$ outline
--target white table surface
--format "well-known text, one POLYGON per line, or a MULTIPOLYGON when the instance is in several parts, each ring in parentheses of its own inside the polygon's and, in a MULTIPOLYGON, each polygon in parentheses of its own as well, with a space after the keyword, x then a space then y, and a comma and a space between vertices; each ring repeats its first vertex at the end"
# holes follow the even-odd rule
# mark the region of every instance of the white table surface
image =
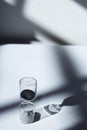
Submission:
MULTIPOLYGON (((65 50, 71 58, 72 61, 77 71, 77 76, 80 77, 86 77, 87 75, 87 57, 86 59, 87 51, 87 47, 70 46, 66 47, 61 47, 54 45, 56 46, 50 45, 52 46, 46 45, 47 46, 39 45, 8 45, 0 47, 0 106, 5 105, 9 103, 14 101, 19 100, 19 79, 23 77, 33 77, 37 79, 37 84, 38 82, 37 89, 38 87, 37 96, 40 94, 50 93, 48 92, 53 91, 56 89, 62 89, 61 87, 67 84, 67 76, 64 75, 63 70, 60 63, 59 57, 61 57, 60 52, 61 51, 65 50)), ((83 117, 77 105, 75 106, 67 106, 63 107, 61 111, 57 114, 46 119, 36 122, 32 124, 24 124, 20 123, 18 109, 13 109, 4 113, 0 113, 0 129, 7 130, 7 129, 20 130, 18 129, 25 130, 37 130, 35 129, 42 130, 46 129, 53 130, 64 130, 76 125, 82 121, 83 117)), ((74 94, 73 93, 72 91, 70 92, 61 92, 57 94, 51 95, 45 98, 44 95, 42 99, 37 101, 36 103, 36 107, 41 107, 47 104, 55 103, 59 103, 59 104, 66 98, 74 94)), ((83 85, 83 90, 87 90, 87 85, 85 85, 84 87, 83 85)))

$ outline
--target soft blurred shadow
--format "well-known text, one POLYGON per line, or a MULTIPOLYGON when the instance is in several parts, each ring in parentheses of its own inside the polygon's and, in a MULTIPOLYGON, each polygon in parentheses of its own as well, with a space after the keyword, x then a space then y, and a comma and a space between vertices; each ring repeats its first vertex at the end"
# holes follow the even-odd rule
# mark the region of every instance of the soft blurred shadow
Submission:
POLYGON ((80 92, 75 94, 63 100, 63 101, 60 105, 61 107, 66 106, 72 106, 77 105, 81 105, 85 103, 86 103, 87 99, 87 91, 82 91, 80 92))
MULTIPOLYGON (((74 127, 69 129, 70 130, 86 130, 87 128, 87 104, 86 99, 87 101, 87 96, 86 91, 83 91, 83 87, 87 82, 87 77, 83 77, 79 76, 77 71, 75 67, 73 62, 72 62, 71 58, 68 53, 65 49, 60 47, 57 51, 57 49, 54 49, 56 55, 54 56, 57 57, 58 57, 58 65, 60 62, 62 72, 65 77, 67 81, 67 85, 66 83, 65 85, 60 87, 60 90, 56 85, 56 89, 53 91, 48 92, 44 94, 38 95, 36 101, 38 101, 47 97, 59 94, 68 92, 72 92, 73 94, 74 95, 66 99, 64 99, 62 106, 66 105, 71 106, 75 105, 79 105, 81 107, 79 107, 82 114, 83 114, 84 120, 83 122, 74 127)), ((21 12, 24 2, 24 0, 17 0, 16 6, 12 6, 2 0, 0 0, 0 18, 1 16, 0 25, 0 42, 1 44, 12 43, 28 43, 33 40, 38 40, 35 38, 35 34, 34 29, 30 23, 24 18, 21 12)), ((17 108, 20 102, 21 101, 17 101, 4 106, 0 106, 0 114, 4 114, 3 113, 11 110, 17 108)), ((84 6, 86 9, 87 7, 87 2, 83 0, 84 1, 78 0, 74 0, 84 6), (83 2, 84 4, 81 3, 83 2)), ((40 115, 37 114, 38 120, 40 115)), ((37 121, 37 118, 34 120, 37 121)))
POLYGON ((75 1, 82 6, 87 9, 87 0, 73 0, 75 1))
MULTIPOLYGON (((58 57, 58 64, 62 65, 61 66, 60 70, 61 69, 63 74, 67 81, 66 84, 65 84, 59 88, 59 86, 56 86, 56 89, 52 91, 37 96, 36 102, 40 101, 41 99, 45 99, 49 97, 51 97, 55 95, 57 96, 59 94, 65 93, 70 92, 68 93, 73 93, 73 95, 72 95, 66 99, 65 98, 62 105, 61 103, 62 107, 66 105, 68 106, 79 105, 79 109, 83 115, 84 119, 85 119, 87 118, 87 102, 86 104, 87 96, 87 91, 84 91, 83 88, 84 85, 87 84, 87 77, 83 77, 79 76, 79 75, 75 67, 74 63, 71 58, 67 51, 62 47, 58 47, 60 48, 55 49, 57 48, 54 49, 55 55, 56 60, 58 57)), ((13 102, 12 104, 5 106, 0 107, 0 114, 1 114, 14 108, 14 109, 17 108, 20 101, 18 101, 15 103, 13 102)), ((37 114, 35 121, 39 120, 40 115, 37 114)), ((84 120, 85 123, 86 120, 85 120, 84 120)))
POLYGON ((72 92, 73 94, 83 91, 83 87, 87 82, 87 77, 80 77, 78 73, 74 64, 74 62, 71 58, 67 51, 63 47, 59 46, 59 48, 54 48, 55 56, 56 60, 58 59, 57 65, 58 64, 60 64, 61 68, 60 68, 62 71, 62 73, 65 78, 67 82, 67 83, 60 87, 56 86, 56 89, 53 89, 55 90, 41 95, 38 95, 37 100, 39 100, 43 98, 43 97, 46 98, 50 96, 59 94, 60 93, 72 92))
POLYGON ((74 95, 68 98, 63 101, 63 105, 66 104, 64 105, 72 106, 77 104, 78 106, 79 104, 79 109, 84 120, 83 121, 83 122, 78 124, 78 125, 71 128, 68 130, 84 130, 82 129, 86 130, 87 128, 87 91, 83 91, 83 88, 86 83, 87 85, 87 77, 83 77, 79 76, 79 75, 75 67, 73 59, 72 61, 70 56, 64 48, 60 48, 58 51, 54 50, 56 51, 56 55, 59 55, 58 59, 59 57, 58 61, 58 63, 60 58, 60 61, 62 72, 66 79, 67 79, 67 83, 61 90, 61 92, 72 92, 73 94, 74 95))
POLYGON ((22 43, 20 44, 25 43, 30 43, 32 41, 37 41, 36 37, 35 36, 35 30, 31 23, 26 19, 24 17, 22 13, 22 11, 24 4, 25 1, 23 0, 16 0, 16 5, 13 6, 3 0, 0 0, 0 45, 6 44, 9 43, 9 44, 12 43, 18 44, 19 42, 19 44, 22 43))
POLYGON ((20 103, 20 100, 16 100, 18 101, 14 101, 3 106, 0 106, 0 114, 5 114, 3 113, 10 112, 12 110, 17 108, 20 103))
POLYGON ((41 34, 49 39, 54 42, 61 45, 67 45, 72 43, 67 43, 69 42, 65 40, 58 36, 56 36, 52 34, 48 31, 36 24, 35 21, 31 21, 26 19, 23 15, 23 13, 22 13, 25 0, 16 0, 16 5, 13 6, 7 3, 3 0, 0 0, 0 45, 11 43, 12 44, 18 44, 31 43, 31 41, 38 41, 38 40, 35 36, 35 32, 36 30, 41 34))
POLYGON ((54 49, 55 53, 56 60, 58 56, 58 64, 60 64, 62 72, 64 76, 67 81, 65 85, 60 87, 60 89, 57 89, 48 93, 46 93, 43 95, 39 95, 37 98, 37 100, 49 97, 50 96, 51 96, 55 95, 70 92, 68 93, 73 93, 73 96, 66 98, 61 105, 62 106, 70 106, 79 105, 79 110, 81 113, 83 119, 84 119, 82 123, 81 125, 81 123, 77 126, 76 126, 71 129, 70 127, 70 130, 80 130, 78 129, 83 130, 84 127, 84 130, 86 130, 87 128, 87 91, 84 91, 84 88, 83 88, 86 83, 87 85, 87 77, 81 77, 78 73, 74 64, 74 62, 71 58, 67 51, 62 47, 59 47, 58 51, 56 48, 54 49))

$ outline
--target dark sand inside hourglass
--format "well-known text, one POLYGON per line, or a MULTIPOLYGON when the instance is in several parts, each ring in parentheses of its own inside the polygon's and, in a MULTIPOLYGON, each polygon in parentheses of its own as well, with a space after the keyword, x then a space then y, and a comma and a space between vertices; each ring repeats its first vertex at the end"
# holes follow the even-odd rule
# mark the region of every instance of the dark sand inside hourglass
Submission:
POLYGON ((25 89, 27 90, 23 90, 20 95, 21 97, 22 98, 26 100, 31 100, 35 98, 35 92, 34 92, 31 90, 25 89))

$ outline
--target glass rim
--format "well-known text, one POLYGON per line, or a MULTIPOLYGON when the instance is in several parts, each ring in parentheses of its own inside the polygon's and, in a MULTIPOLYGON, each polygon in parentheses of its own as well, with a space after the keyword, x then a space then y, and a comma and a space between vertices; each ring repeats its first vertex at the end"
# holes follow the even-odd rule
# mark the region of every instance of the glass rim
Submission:
POLYGON ((25 79, 31 79, 35 82, 31 84, 36 84, 37 86, 37 80, 35 78, 31 77, 24 77, 19 80, 19 84, 21 85, 21 82, 25 79))

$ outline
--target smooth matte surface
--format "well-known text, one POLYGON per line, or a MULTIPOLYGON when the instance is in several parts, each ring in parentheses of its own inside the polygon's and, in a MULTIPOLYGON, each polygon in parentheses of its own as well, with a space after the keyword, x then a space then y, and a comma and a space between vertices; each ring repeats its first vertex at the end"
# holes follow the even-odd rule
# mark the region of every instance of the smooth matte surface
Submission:
MULTIPOLYGON (((37 130, 35 129, 42 130, 46 129, 53 130, 64 130, 74 128, 79 125, 86 122, 87 109, 86 104, 87 96, 86 92, 82 92, 87 90, 87 59, 86 57, 87 53, 87 48, 85 47, 71 46, 64 47, 49 45, 44 46, 42 45, 17 45, 5 45, 7 46, 0 47, 0 109, 3 105, 3 112, 1 108, 0 110, 0 128, 4 130, 10 129, 17 130, 21 129, 22 130, 30 130, 28 129, 37 130), (19 88, 19 80, 26 76, 33 77, 38 80, 37 81, 37 89, 36 108, 39 108, 49 104, 57 104, 55 103, 61 104, 64 100, 64 105, 59 113, 47 118, 32 124, 28 124, 26 125, 21 123, 19 117, 19 113, 17 105, 17 101, 18 102, 20 97, 19 88), (79 92, 81 92, 81 94, 80 99, 78 93, 79 92), (5 107, 8 106, 10 107, 5 107)), ((81 125, 80 128, 82 128, 81 125)))
MULTIPOLYGON (((71 44, 82 45, 87 45, 87 35, 86 37, 87 31, 87 9, 76 1, 72 0, 42 0, 44 1, 40 0, 33 1, 35 0, 29 1, 27 0, 24 9, 24 14, 26 18, 31 20, 39 26, 43 28, 50 33, 56 36, 57 37, 59 37, 71 44)), ((82 3, 84 3, 83 1, 82 3)))

